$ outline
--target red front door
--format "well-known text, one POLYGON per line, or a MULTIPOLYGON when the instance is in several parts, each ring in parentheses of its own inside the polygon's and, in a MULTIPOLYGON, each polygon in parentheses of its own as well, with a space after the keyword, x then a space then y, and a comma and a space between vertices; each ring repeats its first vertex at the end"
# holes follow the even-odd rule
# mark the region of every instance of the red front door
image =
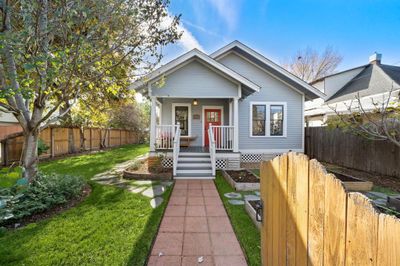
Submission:
POLYGON ((209 125, 211 124, 214 126, 218 126, 222 125, 221 122, 221 109, 205 109, 204 112, 204 132, 205 146, 209 146, 209 142, 208 133, 209 125))

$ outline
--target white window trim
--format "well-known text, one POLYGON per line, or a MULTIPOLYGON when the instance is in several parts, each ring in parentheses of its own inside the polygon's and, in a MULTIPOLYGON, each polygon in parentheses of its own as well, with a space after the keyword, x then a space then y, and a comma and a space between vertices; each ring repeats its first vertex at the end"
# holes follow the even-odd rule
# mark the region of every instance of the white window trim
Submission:
POLYGON ((287 136, 287 103, 285 102, 250 102, 249 115, 249 126, 249 136, 252 138, 286 138, 287 136), (283 120, 283 135, 281 136, 276 136, 270 135, 270 106, 273 105, 282 105, 284 114, 283 120), (253 123, 253 115, 252 113, 253 105, 265 105, 266 109, 266 114, 265 129, 266 135, 264 136, 259 136, 253 135, 252 129, 253 123))
POLYGON ((221 110, 221 125, 224 125, 224 106, 217 105, 219 106, 202 106, 202 112, 201 116, 202 124, 202 145, 204 148, 205 144, 205 130, 204 132, 205 126, 205 110, 208 109, 217 109, 221 110))
POLYGON ((173 103, 172 106, 172 124, 175 125, 175 108, 178 107, 185 106, 183 107, 188 107, 188 135, 189 137, 192 136, 191 133, 192 125, 191 108, 191 103, 173 103))

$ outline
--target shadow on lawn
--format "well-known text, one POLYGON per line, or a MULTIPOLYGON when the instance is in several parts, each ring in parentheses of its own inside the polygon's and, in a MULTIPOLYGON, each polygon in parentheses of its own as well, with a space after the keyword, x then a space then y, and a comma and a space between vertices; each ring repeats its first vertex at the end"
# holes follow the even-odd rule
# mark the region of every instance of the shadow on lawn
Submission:
POLYGON ((166 192, 163 195, 164 200, 162 204, 155 209, 154 209, 149 218, 142 233, 138 240, 135 244, 130 254, 129 259, 128 265, 136 265, 141 266, 146 264, 151 253, 151 250, 156 238, 159 229, 160 223, 162 219, 172 191, 173 186, 167 188, 166 192), (146 257, 138 256, 138 254, 146 254, 146 257))

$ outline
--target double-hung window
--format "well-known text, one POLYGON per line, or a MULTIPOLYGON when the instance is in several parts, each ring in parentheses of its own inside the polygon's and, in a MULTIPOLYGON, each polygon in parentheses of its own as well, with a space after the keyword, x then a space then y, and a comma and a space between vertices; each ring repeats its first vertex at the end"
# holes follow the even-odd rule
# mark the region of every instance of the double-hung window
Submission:
POLYGON ((286 137, 286 103, 278 102, 251 102, 250 105, 250 137, 286 137))

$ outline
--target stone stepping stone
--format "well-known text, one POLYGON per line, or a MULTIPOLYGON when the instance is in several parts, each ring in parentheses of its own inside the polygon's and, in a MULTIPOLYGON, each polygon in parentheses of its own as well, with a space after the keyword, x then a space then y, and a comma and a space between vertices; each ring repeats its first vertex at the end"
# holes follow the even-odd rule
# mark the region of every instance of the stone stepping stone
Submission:
POLYGON ((95 181, 100 180, 106 180, 118 177, 118 175, 108 172, 100 174, 94 176, 94 177, 91 179, 95 181))
POLYGON ((164 181, 160 183, 162 184, 161 185, 169 187, 170 186, 175 182, 169 181, 164 181))
POLYGON ((147 188, 143 187, 139 187, 129 186, 127 189, 128 191, 135 194, 140 193, 147 188))
POLYGON ((111 178, 111 179, 96 181, 97 183, 105 185, 113 185, 118 184, 119 180, 119 178, 111 178))
POLYGON ((156 181, 148 180, 138 180, 133 183, 136 185, 151 185, 155 183, 156 183, 156 181))
POLYGON ((244 205, 245 202, 242 200, 228 200, 228 202, 232 205, 244 205))
POLYGON ((245 195, 244 197, 246 201, 251 201, 260 200, 260 197, 255 195, 245 195))
POLYGON ((150 187, 146 189, 146 190, 142 192, 142 195, 147 196, 145 197, 153 198, 153 197, 162 195, 166 190, 164 186, 160 185, 155 185, 157 186, 150 187))
POLYGON ((260 191, 255 191, 254 194, 258 196, 260 196, 260 191))
POLYGON ((233 199, 237 199, 242 198, 242 195, 240 193, 230 192, 231 193, 226 193, 223 195, 227 198, 233 199))
POLYGON ((370 192, 372 191, 366 193, 368 197, 376 198, 387 199, 388 196, 386 194, 379 192, 370 192))
POLYGON ((158 206, 162 204, 163 200, 163 198, 161 197, 156 197, 150 200, 150 204, 153 209, 157 208, 158 206))

